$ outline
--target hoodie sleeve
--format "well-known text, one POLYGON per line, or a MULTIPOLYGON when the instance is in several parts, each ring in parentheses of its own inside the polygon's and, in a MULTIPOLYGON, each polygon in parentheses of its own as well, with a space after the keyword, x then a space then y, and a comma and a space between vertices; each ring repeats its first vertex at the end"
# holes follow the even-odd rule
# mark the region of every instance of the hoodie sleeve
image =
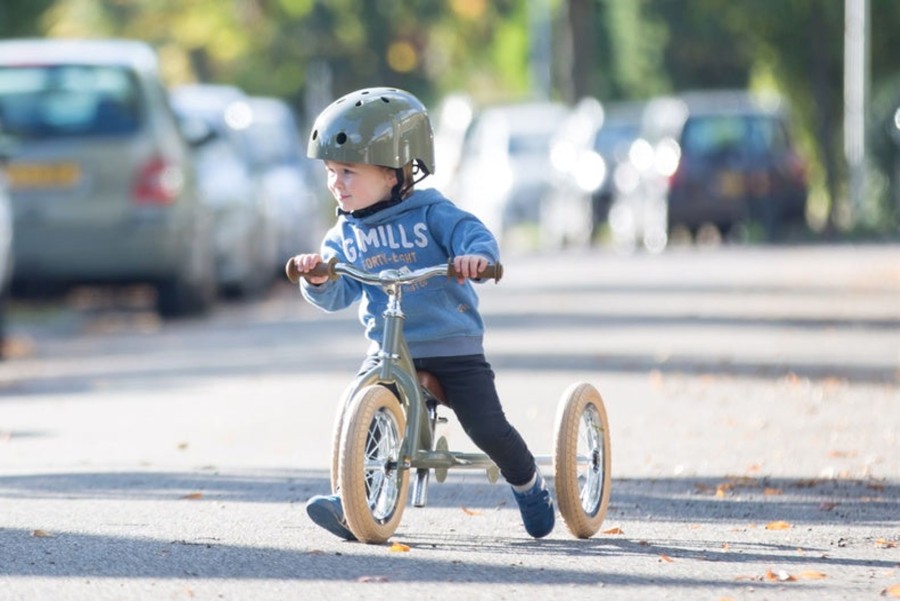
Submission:
POLYGON ((499 248, 496 240, 491 232, 476 216, 459 208, 448 201, 436 204, 431 207, 428 217, 428 227, 435 237, 446 250, 450 258, 462 255, 480 255, 485 257, 492 263, 498 262, 500 258, 499 248))
MULTIPOLYGON (((340 277, 335 280, 331 280, 319 285, 312 285, 302 277, 300 281, 300 289, 303 297, 314 306, 326 312, 334 312, 348 307, 361 298, 362 294, 362 284, 350 278, 340 277)), ((347 262, 343 255, 339 241, 336 237, 329 235, 323 243, 321 251, 324 260, 328 261, 335 256, 339 262, 347 262)))

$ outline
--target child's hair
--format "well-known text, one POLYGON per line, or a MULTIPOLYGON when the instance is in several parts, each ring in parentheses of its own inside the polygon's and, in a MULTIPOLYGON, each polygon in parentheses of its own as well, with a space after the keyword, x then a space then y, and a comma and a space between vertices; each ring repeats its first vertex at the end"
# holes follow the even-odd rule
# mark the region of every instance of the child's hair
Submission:
POLYGON ((378 87, 362 89, 343 96, 324 109, 313 124, 308 144, 307 157, 340 162, 378 165, 394 169, 399 183, 392 192, 392 197, 401 198, 408 194, 417 182, 435 171, 433 131, 425 106, 412 94, 399 89, 378 87))

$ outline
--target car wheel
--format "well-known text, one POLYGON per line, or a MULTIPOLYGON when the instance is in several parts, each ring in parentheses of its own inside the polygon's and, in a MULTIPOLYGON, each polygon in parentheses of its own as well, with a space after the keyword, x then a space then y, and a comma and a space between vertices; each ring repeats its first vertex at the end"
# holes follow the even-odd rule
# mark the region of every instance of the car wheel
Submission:
POLYGON ((10 293, 8 288, 1 290, 0 293, 0 361, 4 360, 6 353, 7 323, 8 304, 10 293))
POLYGON ((163 318, 176 318, 204 314, 212 308, 217 295, 214 260, 210 245, 197 241, 192 250, 195 259, 185 261, 183 271, 170 278, 160 281, 157 285, 157 311, 163 318))

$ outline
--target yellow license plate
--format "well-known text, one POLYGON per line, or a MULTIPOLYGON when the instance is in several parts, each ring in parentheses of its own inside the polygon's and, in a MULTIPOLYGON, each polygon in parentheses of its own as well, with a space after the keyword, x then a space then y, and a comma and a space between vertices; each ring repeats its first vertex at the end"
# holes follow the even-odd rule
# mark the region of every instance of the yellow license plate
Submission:
POLYGON ((81 178, 81 170, 78 164, 71 162, 61 162, 59 163, 16 163, 8 165, 6 169, 7 180, 12 189, 59 188, 73 187, 78 184, 81 178))

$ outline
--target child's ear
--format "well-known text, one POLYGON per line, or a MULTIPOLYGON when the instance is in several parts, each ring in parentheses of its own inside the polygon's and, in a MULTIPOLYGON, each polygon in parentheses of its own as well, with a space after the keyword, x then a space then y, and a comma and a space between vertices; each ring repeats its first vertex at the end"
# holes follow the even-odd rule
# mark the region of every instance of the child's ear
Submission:
POLYGON ((398 181, 397 175, 395 170, 391 168, 385 168, 386 180, 387 184, 392 188, 397 185, 398 181))

